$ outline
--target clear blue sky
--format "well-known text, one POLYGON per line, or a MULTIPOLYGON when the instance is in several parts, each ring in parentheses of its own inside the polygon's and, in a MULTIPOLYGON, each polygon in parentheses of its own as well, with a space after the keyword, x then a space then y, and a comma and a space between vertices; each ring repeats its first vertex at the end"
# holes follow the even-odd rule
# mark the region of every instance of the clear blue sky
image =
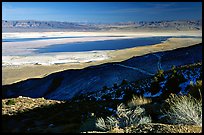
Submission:
POLYGON ((3 20, 34 20, 55 21, 59 21, 82 22, 108 22, 106 23, 115 22, 141 21, 149 21, 172 20, 177 20, 202 19, 202 2, 2 2, 2 16, 3 20))

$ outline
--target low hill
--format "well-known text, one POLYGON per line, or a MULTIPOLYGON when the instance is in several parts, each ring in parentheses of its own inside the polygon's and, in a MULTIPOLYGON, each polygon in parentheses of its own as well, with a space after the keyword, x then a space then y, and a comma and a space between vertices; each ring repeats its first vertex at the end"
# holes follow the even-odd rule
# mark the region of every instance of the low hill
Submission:
MULTIPOLYGON (((170 100, 175 99, 177 94, 181 96, 189 94, 195 98, 200 99, 199 90, 202 90, 202 82, 201 78, 202 72, 197 69, 202 68, 202 63, 196 63, 194 64, 177 67, 174 67, 170 70, 163 72, 160 71, 155 75, 153 77, 132 82, 123 81, 122 85, 115 85, 112 87, 107 87, 102 90, 75 97, 75 98, 70 101, 61 101, 49 100, 42 98, 36 98, 22 97, 3 99, 2 102, 2 132, 15 132, 37 133, 35 132, 44 133, 48 132, 53 133, 81 133, 79 132, 87 133, 138 133, 202 133, 202 126, 189 124, 190 125, 182 124, 174 124, 167 122, 160 109, 168 108, 166 103, 170 100), (137 126, 126 127, 125 129, 120 128, 116 128, 110 131, 101 131, 96 126, 96 122, 99 117, 113 116, 117 115, 116 111, 120 103, 122 103, 130 105, 130 103, 140 104, 139 106, 145 109, 146 113, 152 118, 151 123, 141 124, 137 126), (138 94, 136 90, 134 93, 133 87, 145 91, 155 92, 156 91, 162 91, 162 93, 155 96, 150 96, 149 98, 139 97, 131 101, 132 97, 138 94), (173 80, 174 86, 173 91, 167 83, 172 82, 172 76, 176 77, 173 80), (159 84, 159 87, 155 87, 155 82, 159 84), (178 86, 181 86, 180 91, 178 91, 178 86), (145 85, 150 82, 149 87, 145 85), (194 82, 191 85, 190 81, 194 82)), ((186 106, 179 106, 182 107, 186 106)))

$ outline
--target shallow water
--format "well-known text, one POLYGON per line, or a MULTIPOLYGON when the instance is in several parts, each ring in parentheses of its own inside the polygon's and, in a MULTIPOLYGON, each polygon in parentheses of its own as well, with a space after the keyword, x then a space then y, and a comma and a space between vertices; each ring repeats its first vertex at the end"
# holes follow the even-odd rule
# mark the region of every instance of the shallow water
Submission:
POLYGON ((187 38, 199 38, 201 37, 185 36, 167 36, 165 37, 150 37, 138 38, 124 39, 110 40, 100 41, 82 42, 73 43, 65 44, 59 44, 53 45, 43 48, 39 48, 34 52, 39 53, 44 53, 61 52, 77 52, 92 51, 109 50, 113 50, 130 48, 140 46, 146 46, 151 45, 158 44, 172 37, 187 38))
MULTIPOLYGON (((75 52, 94 51, 111 50, 115 50, 122 49, 131 48, 139 46, 146 46, 151 45, 158 44, 168 39, 169 38, 175 37, 176 38, 200 38, 202 37, 194 36, 159 36, 155 37, 145 37, 139 38, 119 39, 111 40, 97 41, 77 42, 73 43, 61 44, 56 44, 52 45, 42 48, 32 48, 35 49, 34 54, 38 54, 58 52, 75 52)), ((31 38, 18 38, 2 39, 2 42, 23 42, 37 40, 57 39, 66 38, 83 38, 88 36, 66 36, 67 37, 51 37, 31 38)), ((97 36, 100 37, 125 37, 123 36, 97 36)), ((90 37, 98 37, 96 36, 89 36, 90 37)))
POLYGON ((57 44, 53 45, 43 48, 34 48, 38 50, 34 51, 37 53, 42 53, 61 52, 78 52, 91 51, 110 50, 114 50, 121 49, 130 48, 138 46, 144 46, 161 43, 161 42, 166 40, 171 37, 149 37, 145 38, 140 38, 124 39, 110 40, 100 41, 82 42, 73 43, 63 44, 57 44))

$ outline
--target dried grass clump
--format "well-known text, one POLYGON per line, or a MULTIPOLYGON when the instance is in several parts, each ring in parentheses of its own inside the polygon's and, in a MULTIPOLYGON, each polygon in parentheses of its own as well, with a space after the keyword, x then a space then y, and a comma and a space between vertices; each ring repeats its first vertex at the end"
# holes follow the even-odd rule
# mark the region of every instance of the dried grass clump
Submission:
POLYGON ((98 118, 96 122, 96 127, 97 127, 103 130, 103 131, 107 131, 112 130, 117 127, 118 127, 118 125, 119 121, 114 117, 110 116, 112 117, 107 117, 105 121, 103 118, 98 118))
POLYGON ((172 124, 192 125, 194 125, 202 126, 202 99, 200 100, 198 100, 191 96, 190 95, 186 96, 179 96, 175 95, 171 97, 166 101, 169 106, 169 108, 170 109, 163 111, 164 116, 166 117, 168 122, 172 124))
POLYGON ((147 98, 141 97, 143 96, 138 96, 134 95, 132 99, 128 104, 128 105, 131 109, 133 107, 142 105, 147 104, 152 102, 152 100, 147 98))

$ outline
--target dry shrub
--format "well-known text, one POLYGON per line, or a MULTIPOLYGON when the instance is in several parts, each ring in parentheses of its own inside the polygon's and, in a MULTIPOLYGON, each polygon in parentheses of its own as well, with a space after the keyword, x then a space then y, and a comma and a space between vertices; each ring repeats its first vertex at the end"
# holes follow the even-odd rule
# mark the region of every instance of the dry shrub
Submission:
POLYGON ((96 122, 96 127, 97 127, 103 130, 104 131, 108 131, 113 130, 113 129, 118 127, 118 125, 119 121, 114 117, 107 117, 105 121, 103 118, 98 118, 96 122))
POLYGON ((169 109, 163 111, 164 116, 168 119, 166 119, 169 123, 174 124, 191 125, 197 125, 202 126, 202 99, 200 100, 198 100, 191 96, 190 95, 186 96, 179 96, 175 95, 170 97, 168 97, 170 98, 166 101, 169 106, 169 109))
POLYGON ((151 99, 142 97, 143 96, 138 96, 134 95, 132 99, 128 104, 129 107, 131 108, 137 106, 151 103, 153 101, 151 99))
POLYGON ((197 99, 201 99, 202 97, 202 80, 197 80, 195 84, 191 81, 189 86, 189 90, 188 94, 192 96, 197 99))
POLYGON ((117 113, 116 111, 117 116, 115 117, 107 117, 105 121, 103 118, 98 118, 96 122, 96 126, 102 130, 105 131, 111 131, 115 129, 124 129, 125 127, 134 126, 136 127, 141 124, 146 124, 151 122, 151 118, 145 115, 145 109, 140 107, 141 106, 136 106, 132 108, 127 108, 122 102, 117 108, 117 113))

